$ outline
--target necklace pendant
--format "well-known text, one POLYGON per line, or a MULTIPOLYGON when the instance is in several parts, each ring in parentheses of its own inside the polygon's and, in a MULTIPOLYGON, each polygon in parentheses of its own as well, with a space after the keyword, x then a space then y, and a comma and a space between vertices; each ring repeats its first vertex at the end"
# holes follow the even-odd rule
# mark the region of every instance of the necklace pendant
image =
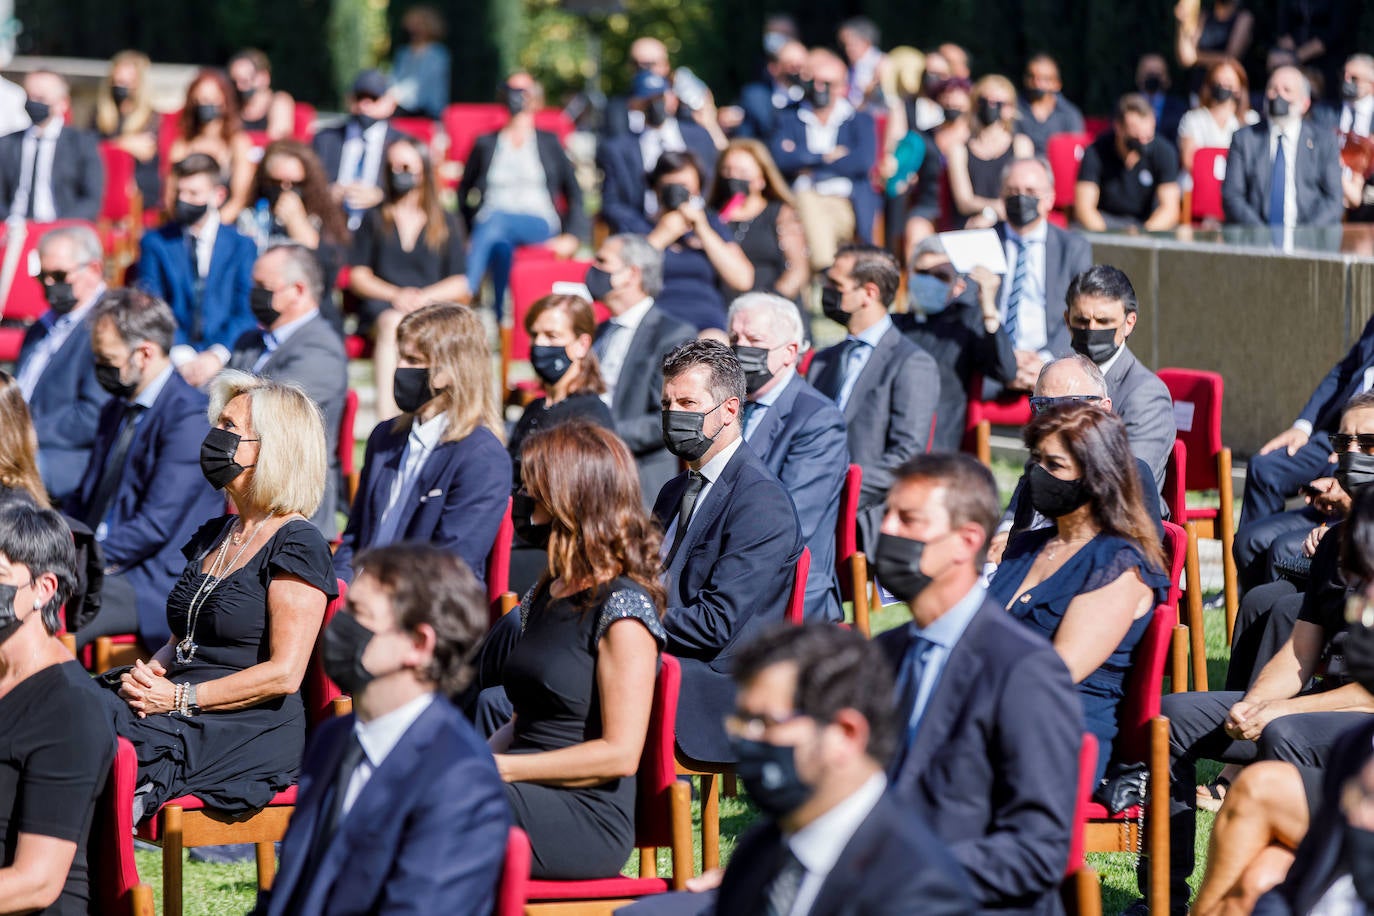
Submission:
POLYGON ((198 648, 189 635, 177 644, 175 652, 176 661, 180 665, 185 665, 191 663, 198 648))

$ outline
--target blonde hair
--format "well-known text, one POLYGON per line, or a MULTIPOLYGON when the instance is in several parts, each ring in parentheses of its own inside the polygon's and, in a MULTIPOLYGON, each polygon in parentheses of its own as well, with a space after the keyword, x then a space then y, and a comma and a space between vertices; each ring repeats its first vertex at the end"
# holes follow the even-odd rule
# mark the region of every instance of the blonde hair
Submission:
POLYGON ((997 74, 989 74, 979 79, 972 87, 970 98, 971 103, 970 114, 976 113, 979 105, 989 90, 1000 89, 1012 99, 1011 103, 1003 106, 1001 123, 1009 129, 1019 117, 1019 113, 1016 102, 1017 94, 1015 86, 1007 77, 997 74))
MULTIPOLYGON (((485 427, 504 443, 504 424, 498 408, 492 365, 485 329, 477 315, 471 308, 459 304, 437 303, 419 309, 405 316, 397 327, 397 341, 400 348, 413 347, 425 360, 432 378, 441 372, 448 376, 448 384, 441 393, 442 408, 449 418, 443 441, 460 441, 480 426, 485 427)), ((414 414, 401 414, 394 427, 398 432, 409 428, 414 414)))
POLYGON ((236 370, 223 370, 212 381, 208 417, 212 426, 218 423, 225 406, 236 397, 244 395, 250 399, 250 418, 255 436, 259 439, 259 452, 248 496, 256 508, 279 514, 299 514, 308 518, 314 514, 323 498, 327 470, 327 449, 323 417, 315 402, 298 386, 260 377, 236 370))
POLYGON ((8 373, 0 371, 0 484, 9 489, 28 493, 40 508, 49 508, 49 501, 37 467, 38 442, 30 414, 17 381, 8 373))
POLYGON ((912 98, 920 94, 925 68, 925 55, 920 51, 909 46, 898 46, 887 53, 888 65, 880 71, 883 92, 889 99, 912 98))
POLYGON ((148 95, 146 81, 150 60, 147 55, 135 50, 126 50, 117 53, 111 60, 110 71, 102 81, 97 99, 96 125, 102 136, 127 135, 140 133, 149 129, 153 113, 148 95), (137 80, 129 97, 133 107, 129 116, 121 126, 119 110, 111 94, 113 71, 123 65, 132 65, 137 72, 137 80))

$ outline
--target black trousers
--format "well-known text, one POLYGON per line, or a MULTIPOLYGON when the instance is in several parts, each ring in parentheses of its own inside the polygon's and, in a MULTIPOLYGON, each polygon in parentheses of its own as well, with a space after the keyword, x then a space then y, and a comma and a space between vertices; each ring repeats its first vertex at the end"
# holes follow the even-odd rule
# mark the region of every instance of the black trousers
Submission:
POLYGON ((1242 600, 1237 616, 1225 686, 1227 691, 1245 691, 1250 687, 1258 673, 1276 654, 1292 634, 1304 597, 1294 584, 1286 580, 1279 580, 1252 590, 1242 600))
POLYGON ((1303 542, 1311 531, 1328 519, 1310 507, 1280 512, 1244 524, 1236 531, 1232 553, 1237 565, 1238 582, 1242 593, 1276 580, 1275 563, 1281 560, 1300 556, 1303 542))
MULTIPOLYGON (((107 574, 104 579, 101 595, 101 606, 95 617, 74 634, 78 651, 93 643, 96 637, 140 632, 136 597, 132 586, 123 575, 107 574)), ((161 646, 149 647, 150 651, 154 651, 161 646)))

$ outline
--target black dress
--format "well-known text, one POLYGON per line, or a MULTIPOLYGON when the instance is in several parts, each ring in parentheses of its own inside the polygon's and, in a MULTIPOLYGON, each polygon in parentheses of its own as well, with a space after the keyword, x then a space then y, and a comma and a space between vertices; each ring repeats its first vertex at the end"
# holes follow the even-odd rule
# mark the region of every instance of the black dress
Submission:
POLYGON ((774 200, 767 203, 763 211, 750 221, 731 221, 728 225, 734 239, 739 245, 754 268, 755 276, 753 290, 772 292, 787 268, 787 261, 778 239, 777 222, 782 202, 774 200))
MULTIPOLYGON (((115 729, 134 744, 138 759, 137 791, 144 796, 143 811, 151 815, 166 800, 187 794, 196 795, 213 807, 232 813, 263 808, 273 795, 295 783, 304 747, 306 720, 299 692, 240 710, 204 713, 187 719, 177 714, 138 718, 114 692, 106 692, 116 710, 115 729)), ((267 594, 272 578, 283 574, 297 577, 323 592, 330 601, 338 595, 328 544, 309 520, 290 519, 239 569, 220 580, 198 613, 193 638, 197 647, 193 658, 186 665, 171 664, 167 677, 175 683, 200 683, 228 676, 268 660, 271 656, 267 594)), ((235 517, 225 516, 205 523, 182 550, 189 562, 168 597, 167 620, 175 640, 187 634, 189 602, 208 576, 200 571, 205 556, 218 549, 235 517)))
POLYGON ((80 664, 74 661, 42 668, 18 684, 0 700, 0 866, 12 867, 20 832, 77 843, 76 853, 59 898, 52 906, 36 912, 42 916, 83 916, 92 911, 87 848, 95 803, 110 774, 115 748, 115 735, 100 706, 100 691, 80 664))
POLYGON ((1002 196, 1002 175, 1005 168, 1014 158, 1014 141, 1002 155, 991 159, 983 159, 976 156, 969 149, 967 157, 967 168, 973 194, 981 198, 998 199, 1002 196))
MULTIPOLYGON (((348 261, 351 266, 366 266, 380 279, 402 288, 422 288, 452 276, 464 274, 466 269, 465 255, 466 239, 461 223, 455 215, 445 212, 444 217, 448 232, 448 242, 437 251, 429 247, 423 230, 412 249, 404 249, 395 225, 387 227, 380 206, 366 212, 353 238, 348 261)), ((366 327, 391 305, 387 301, 362 300, 360 317, 366 327)))
MULTIPOLYGON (((650 631, 661 649, 667 638, 649 594, 629 579, 618 578, 608 585, 606 597, 584 611, 574 602, 579 596, 551 600, 546 586, 526 596, 520 607, 522 633, 504 667, 502 681, 515 711, 514 734, 508 752, 512 754, 552 751, 602 737, 600 697, 596 676, 599 642, 613 622, 628 618, 638 620, 650 631)), ((617 778, 590 788, 564 788, 528 782, 507 783, 506 790, 515 822, 529 834, 533 856, 531 876, 538 879, 584 879, 613 877, 620 872, 634 846, 635 778, 617 778)))
POLYGON ((614 431, 614 421, 609 409, 597 394, 587 391, 571 394, 556 404, 548 405, 546 398, 538 398, 526 407, 509 438, 508 447, 513 466, 513 489, 521 487, 520 455, 525 440, 535 433, 574 419, 584 419, 614 431))

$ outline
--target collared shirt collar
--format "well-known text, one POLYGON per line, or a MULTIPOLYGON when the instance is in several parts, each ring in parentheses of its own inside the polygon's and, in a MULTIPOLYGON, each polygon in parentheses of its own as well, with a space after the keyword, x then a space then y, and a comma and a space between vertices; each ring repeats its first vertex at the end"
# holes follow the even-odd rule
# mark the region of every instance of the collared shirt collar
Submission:
POLYGON ((788 846, 809 875, 822 876, 828 875, 854 835, 879 802, 887 786, 887 776, 880 772, 871 777, 848 797, 787 838, 788 846))
POLYGON ((31 125, 28 129, 28 133, 32 136, 50 140, 54 140, 58 138, 63 128, 63 122, 59 119, 41 128, 37 125, 31 125))
POLYGON ((1034 229, 1024 234, 1019 232, 1008 222, 1004 224, 1008 239, 1021 241, 1027 243, 1037 242, 1042 244, 1046 242, 1048 235, 1048 221, 1042 218, 1034 229))
POLYGON ((791 382, 796 373, 795 367, 788 366, 776 375, 776 384, 767 392, 754 398, 754 403, 766 407, 773 405, 781 395, 783 391, 791 382))
POLYGON ((699 472, 708 482, 713 484, 718 479, 728 463, 743 442, 744 437, 740 436, 724 448, 715 456, 700 468, 699 472))
POLYGON ((317 308, 297 319, 270 331, 264 331, 263 335, 264 345, 267 351, 272 352, 286 342, 296 331, 320 314, 317 308))
POLYGON ((355 720, 354 731, 369 763, 375 768, 383 762, 414 723, 437 697, 432 691, 414 699, 394 710, 367 722, 355 720))
POLYGON ((974 616, 983 604, 986 594, 986 588, 980 580, 973 588, 948 611, 927 627, 922 628, 914 623, 910 624, 912 634, 934 643, 948 651, 956 645, 974 616))
POLYGON ((448 424, 448 415, 446 411, 441 411, 427 421, 419 422, 418 415, 413 421, 410 431, 409 438, 412 443, 418 443, 427 453, 433 450, 439 442, 448 424))
POLYGON ((41 320, 50 328, 74 326, 79 323, 84 321, 96 304, 103 296, 108 289, 102 281, 93 294, 84 302, 65 315, 58 315, 50 310, 46 312, 41 320))
POLYGON ((1282 134, 1293 146, 1294 151, 1296 151, 1296 145, 1302 126, 1302 122, 1300 119, 1285 125, 1281 125, 1277 122, 1273 121, 1269 122, 1271 142, 1276 133, 1282 134))
POLYGON ((809 102, 803 102, 799 107, 797 112, 799 119, 808 124, 829 127, 834 127, 848 120, 854 116, 855 110, 853 106, 847 99, 839 98, 835 102, 829 119, 822 125, 813 108, 809 102))
POLYGON ((165 386, 169 381, 174 370, 173 366, 169 364, 135 399, 132 403, 147 409, 151 409, 165 386))
POLYGON ((633 331, 637 328, 654 303, 652 297, 647 297, 618 316, 612 316, 611 320, 619 326, 633 331))
POLYGON ((890 315, 884 315, 878 322, 858 334, 850 334, 849 338, 857 340, 871 347, 875 348, 887 332, 893 325, 890 315))

